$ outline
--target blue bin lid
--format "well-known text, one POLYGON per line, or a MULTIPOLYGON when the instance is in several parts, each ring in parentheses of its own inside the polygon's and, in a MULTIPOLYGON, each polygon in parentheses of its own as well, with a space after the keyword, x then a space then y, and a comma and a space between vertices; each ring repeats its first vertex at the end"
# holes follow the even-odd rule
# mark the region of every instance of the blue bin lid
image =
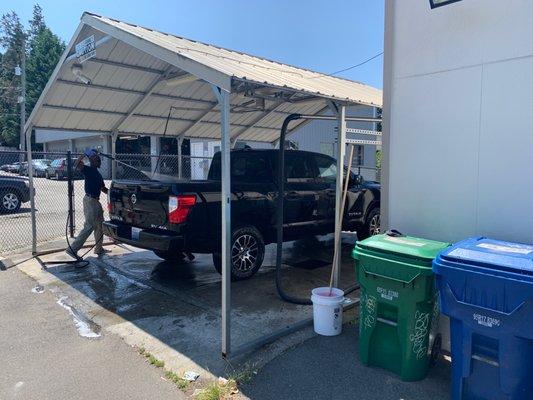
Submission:
POLYGON ((483 237, 474 237, 459 242, 441 252, 438 257, 440 260, 453 262, 457 264, 464 264, 518 274, 533 276, 533 246, 529 245, 502 241, 495 240, 483 237))

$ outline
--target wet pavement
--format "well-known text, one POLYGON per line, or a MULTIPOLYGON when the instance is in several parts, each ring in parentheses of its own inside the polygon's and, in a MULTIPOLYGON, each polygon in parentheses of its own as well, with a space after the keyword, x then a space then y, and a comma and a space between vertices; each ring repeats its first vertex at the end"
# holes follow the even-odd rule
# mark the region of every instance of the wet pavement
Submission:
MULTIPOLYGON (((404 383, 388 372, 362 366, 357 360, 357 309, 344 313, 343 335, 333 338, 316 336, 310 326, 252 352, 225 361, 221 356, 221 277, 214 269, 210 255, 196 255, 195 260, 172 263, 160 259, 152 253, 127 246, 111 246, 111 253, 100 259, 90 255, 90 265, 82 269, 63 264, 48 266, 34 262, 19 268, 37 281, 32 294, 44 293, 53 296, 56 304, 71 319, 71 330, 87 341, 98 341, 117 336, 131 346, 143 349, 165 363, 165 368, 182 376, 187 370, 200 373, 200 379, 186 390, 188 395, 220 376, 230 377, 236 373, 259 372, 248 385, 243 385, 238 398, 262 399, 277 398, 350 398, 352 393, 363 399, 416 399, 424 397, 447 399, 449 387, 449 365, 442 361, 423 383, 404 383)), ((252 279, 231 283, 232 311, 231 326, 233 348, 312 316, 312 307, 286 303, 279 298, 275 284, 275 245, 268 245, 263 266, 252 279)), ((308 298, 313 287, 328 286, 334 238, 329 236, 284 243, 284 288, 293 295, 308 298)), ((351 287, 356 281, 351 253, 356 238, 352 236, 344 236, 342 250, 341 287, 351 287)), ((41 260, 63 259, 64 255, 48 255, 41 260)), ((349 296, 355 300, 358 295, 356 290, 349 296)))
MULTIPOLYGON (((153 345, 153 352, 178 369, 195 368, 217 375, 224 375, 243 364, 263 364, 301 341, 313 336, 311 328, 266 346, 262 350, 225 362, 221 356, 221 277, 214 269, 210 255, 197 254, 195 260, 172 263, 160 259, 151 252, 128 247, 122 248, 114 246, 111 254, 99 259, 91 257, 91 265, 83 269, 63 265, 49 266, 45 272, 52 275, 61 296, 66 297, 63 301, 80 315, 85 315, 94 323, 102 327, 101 333, 111 332, 119 335, 131 345, 146 347, 153 345)), ((286 303, 279 298, 275 285, 275 244, 267 246, 263 267, 252 279, 231 283, 232 313, 231 323, 233 348, 312 316, 312 307, 286 303)), ((309 298, 312 288, 329 284, 333 237, 329 236, 284 243, 284 287, 293 295, 309 298)), ((348 236, 343 241, 342 286, 347 287, 355 284, 355 274, 350 254, 356 237, 348 236)), ((350 296, 357 298, 357 291, 350 296)))

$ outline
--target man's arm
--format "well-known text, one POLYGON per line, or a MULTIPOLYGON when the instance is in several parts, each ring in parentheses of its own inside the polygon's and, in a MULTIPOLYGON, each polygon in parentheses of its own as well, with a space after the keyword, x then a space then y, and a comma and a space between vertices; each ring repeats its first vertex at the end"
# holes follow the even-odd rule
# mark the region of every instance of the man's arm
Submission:
POLYGON ((83 170, 84 165, 82 161, 85 156, 83 154, 81 155, 80 155, 74 163, 74 168, 80 171, 83 170))

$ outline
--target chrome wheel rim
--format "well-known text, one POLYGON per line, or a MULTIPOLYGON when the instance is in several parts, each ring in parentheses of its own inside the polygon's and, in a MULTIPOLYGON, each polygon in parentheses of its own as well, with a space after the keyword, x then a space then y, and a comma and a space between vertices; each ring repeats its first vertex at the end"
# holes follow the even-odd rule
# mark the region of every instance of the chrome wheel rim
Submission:
POLYGON ((13 193, 8 193, 3 196, 2 200, 2 204, 5 209, 11 211, 16 209, 19 203, 19 200, 17 196, 13 193))
POLYGON ((380 215, 378 214, 376 215, 374 215, 370 221, 369 226, 369 232, 371 236, 376 235, 380 233, 380 215))
POLYGON ((231 254, 232 256, 232 262, 234 269, 240 272, 247 272, 253 269, 256 263, 257 258, 259 249, 257 241, 254 236, 246 234, 240 236, 234 241, 231 254))

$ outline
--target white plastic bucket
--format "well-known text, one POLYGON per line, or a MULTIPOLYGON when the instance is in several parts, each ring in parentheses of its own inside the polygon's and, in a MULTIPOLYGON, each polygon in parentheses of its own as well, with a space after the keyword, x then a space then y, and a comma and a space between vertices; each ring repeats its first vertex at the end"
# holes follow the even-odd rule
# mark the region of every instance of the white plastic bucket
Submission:
POLYGON ((339 335, 342 331, 342 325, 343 309, 342 304, 344 301, 344 292, 341 290, 333 287, 330 294, 330 287, 321 287, 313 289, 311 298, 313 306, 314 331, 318 334, 328 336, 332 336, 339 335))

